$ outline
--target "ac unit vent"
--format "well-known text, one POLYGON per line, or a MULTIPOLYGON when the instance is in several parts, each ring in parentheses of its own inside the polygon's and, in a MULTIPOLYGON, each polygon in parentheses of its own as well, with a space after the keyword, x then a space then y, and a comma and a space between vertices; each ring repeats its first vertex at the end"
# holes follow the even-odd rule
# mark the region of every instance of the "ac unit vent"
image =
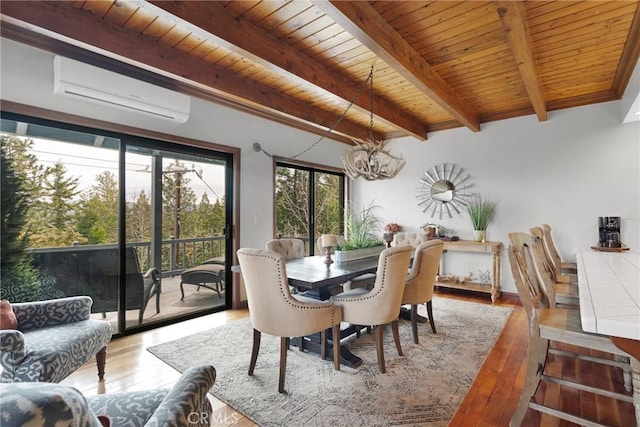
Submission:
POLYGON ((190 97, 186 95, 90 65, 59 56, 54 57, 54 93, 82 100, 152 117, 183 123, 188 120, 190 112, 190 97))

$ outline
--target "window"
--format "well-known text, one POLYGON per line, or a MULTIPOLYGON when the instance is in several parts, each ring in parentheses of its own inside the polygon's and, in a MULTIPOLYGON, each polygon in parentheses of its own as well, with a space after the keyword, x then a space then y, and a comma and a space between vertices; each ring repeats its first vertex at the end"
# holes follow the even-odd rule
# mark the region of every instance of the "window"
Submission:
POLYGON ((294 164, 277 160, 275 178, 275 218, 276 228, 275 233, 277 238, 299 238, 306 242, 307 254, 312 255, 316 253, 315 240, 323 234, 334 234, 343 235, 344 223, 345 189, 345 175, 335 170, 325 170, 307 165, 294 164))

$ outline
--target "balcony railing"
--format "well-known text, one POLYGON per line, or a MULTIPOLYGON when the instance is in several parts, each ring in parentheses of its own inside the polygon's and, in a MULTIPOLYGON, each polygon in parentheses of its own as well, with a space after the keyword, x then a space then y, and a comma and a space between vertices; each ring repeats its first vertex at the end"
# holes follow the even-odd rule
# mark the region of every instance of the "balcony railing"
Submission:
MULTIPOLYGON (((224 259, 225 253, 225 236, 211 236, 182 239, 167 239, 162 241, 162 254, 161 267, 162 277, 174 276, 189 268, 199 265, 210 259, 217 258, 224 259)), ((145 271, 151 267, 150 263, 152 247, 150 241, 143 242, 127 242, 127 246, 135 246, 141 270, 145 271)), ((72 249, 91 250, 103 248, 117 248, 118 244, 82 245, 75 244, 69 247, 55 247, 31 249, 27 252, 34 253, 64 252, 72 249)))

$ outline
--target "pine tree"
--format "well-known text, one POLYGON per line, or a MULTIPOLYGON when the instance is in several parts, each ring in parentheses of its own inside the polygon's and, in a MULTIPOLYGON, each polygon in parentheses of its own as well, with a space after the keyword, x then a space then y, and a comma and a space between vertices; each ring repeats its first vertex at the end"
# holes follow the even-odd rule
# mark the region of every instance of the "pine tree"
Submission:
POLYGON ((116 243, 118 240, 118 209, 119 203, 118 186, 118 182, 114 174, 108 171, 104 171, 95 177, 96 183, 87 191, 82 194, 81 198, 80 207, 76 218, 78 231, 87 238, 89 243, 93 244, 110 243, 116 243))
MULTIPOLYGON (((31 236, 36 236, 42 233, 46 225, 46 217, 48 213, 48 209, 45 186, 51 171, 51 167, 46 167, 39 163, 37 157, 32 153, 34 142, 32 139, 15 136, 2 136, 2 143, 6 158, 10 159, 14 173, 21 180, 28 206, 30 207, 25 211, 26 220, 26 224, 23 228, 24 232, 31 236)), ((32 240, 29 244, 33 247, 36 243, 32 240)))
POLYGON ((3 298, 9 299, 13 302, 29 301, 37 298, 40 290, 37 270, 31 265, 29 256, 26 250, 29 242, 25 227, 27 223, 27 213, 29 209, 29 196, 25 188, 24 178, 15 172, 14 166, 8 157, 4 137, 0 141, 0 170, 1 174, 0 187, 0 217, 1 221, 0 228, 1 241, 0 256, 0 292, 3 298))

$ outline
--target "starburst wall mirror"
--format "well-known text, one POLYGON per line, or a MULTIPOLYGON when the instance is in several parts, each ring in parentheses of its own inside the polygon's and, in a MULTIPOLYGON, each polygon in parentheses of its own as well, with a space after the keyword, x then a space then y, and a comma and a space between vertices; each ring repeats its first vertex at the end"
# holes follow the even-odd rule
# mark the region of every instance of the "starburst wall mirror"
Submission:
POLYGON ((441 163, 425 171, 419 180, 419 186, 416 191, 416 197, 419 208, 425 213, 434 218, 444 219, 445 215, 451 218, 455 215, 460 214, 465 209, 472 194, 467 191, 472 185, 469 180, 469 175, 465 175, 463 169, 455 164, 441 163))

